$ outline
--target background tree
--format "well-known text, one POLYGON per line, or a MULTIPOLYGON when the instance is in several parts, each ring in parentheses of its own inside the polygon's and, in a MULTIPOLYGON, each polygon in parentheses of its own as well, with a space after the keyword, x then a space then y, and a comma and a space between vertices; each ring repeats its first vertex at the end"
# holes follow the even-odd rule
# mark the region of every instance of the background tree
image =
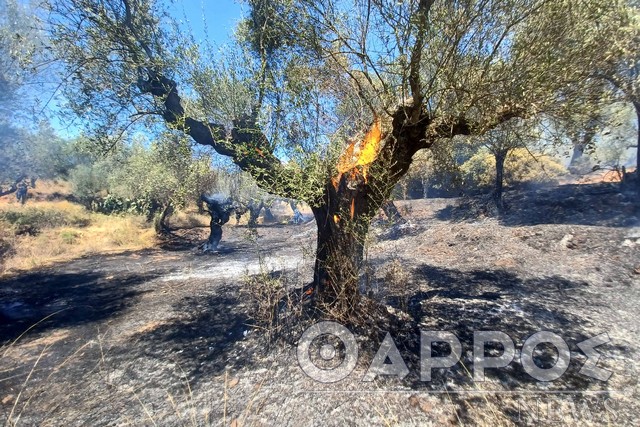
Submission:
POLYGON ((134 143, 128 150, 128 154, 120 165, 109 175, 110 191, 116 196, 133 200, 148 200, 151 215, 155 215, 156 232, 161 233, 170 231, 167 222, 175 209, 183 208, 189 203, 195 203, 201 195, 210 192, 215 183, 216 177, 211 168, 211 158, 207 155, 194 153, 189 140, 174 133, 165 133, 147 147, 141 142, 134 143))
POLYGON ((64 141, 57 136, 43 115, 35 114, 46 100, 42 71, 46 69, 50 57, 46 48, 47 42, 34 7, 28 2, 12 0, 0 0, 0 165, 0 194, 7 194, 16 190, 18 183, 26 179, 30 181, 39 177, 47 178, 59 172, 64 174, 70 165, 66 164, 67 148, 64 141))
POLYGON ((504 209, 503 193, 505 162, 510 154, 518 148, 526 150, 534 142, 539 139, 537 134, 530 123, 526 123, 520 119, 512 119, 489 132, 480 139, 480 144, 487 149, 490 154, 494 157, 495 165, 495 173, 493 197, 499 211, 504 209))

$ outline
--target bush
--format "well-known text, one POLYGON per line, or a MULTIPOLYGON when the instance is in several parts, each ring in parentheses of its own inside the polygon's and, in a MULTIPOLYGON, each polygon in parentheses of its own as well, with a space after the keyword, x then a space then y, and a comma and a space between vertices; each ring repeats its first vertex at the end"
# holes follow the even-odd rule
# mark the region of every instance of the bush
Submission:
POLYGON ((108 187, 108 176, 109 172, 107 167, 101 163, 97 163, 93 165, 82 164, 71 170, 69 177, 72 187, 72 193, 78 200, 86 206, 90 207, 91 203, 103 193, 108 187))
MULTIPOLYGON (((538 156, 534 159, 527 149, 515 149, 510 152, 505 162, 504 181, 505 185, 514 185, 522 183, 554 183, 558 177, 567 173, 566 169, 551 157, 547 156, 538 156)), ((461 169, 464 175, 465 189, 480 189, 492 187, 495 183, 496 164, 494 155, 484 150, 477 153, 462 165, 461 169)))
POLYGON ((112 194, 108 194, 104 197, 95 198, 92 202, 90 208, 93 211, 109 215, 110 214, 121 214, 128 213, 138 215, 144 215, 148 218, 152 217, 159 207, 157 203, 147 198, 143 198, 131 200, 131 199, 119 197, 112 194))

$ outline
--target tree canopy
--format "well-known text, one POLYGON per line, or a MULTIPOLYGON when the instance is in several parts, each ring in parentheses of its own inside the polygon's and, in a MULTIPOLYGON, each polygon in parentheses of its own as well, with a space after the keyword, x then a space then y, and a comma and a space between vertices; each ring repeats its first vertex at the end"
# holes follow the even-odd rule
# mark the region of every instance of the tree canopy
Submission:
POLYGON ((599 101, 606 85, 625 70, 626 56, 634 54, 635 4, 594 0, 472 0, 450 1, 426 0, 248 0, 249 14, 239 27, 237 42, 221 53, 186 36, 158 2, 150 0, 49 0, 50 36, 67 69, 66 97, 72 109, 86 118, 101 141, 119 137, 136 122, 154 117, 231 160, 268 192, 307 202, 313 207, 319 233, 315 284, 319 288, 331 289, 335 297, 348 288, 357 293, 356 279, 369 222, 388 197, 393 187, 408 170, 417 151, 459 135, 481 136, 515 118, 528 119, 550 116, 569 117, 574 110, 586 111, 599 101), (346 252, 353 268, 346 268, 337 254, 346 252), (608 37, 616 38, 610 50, 599 49, 608 37))

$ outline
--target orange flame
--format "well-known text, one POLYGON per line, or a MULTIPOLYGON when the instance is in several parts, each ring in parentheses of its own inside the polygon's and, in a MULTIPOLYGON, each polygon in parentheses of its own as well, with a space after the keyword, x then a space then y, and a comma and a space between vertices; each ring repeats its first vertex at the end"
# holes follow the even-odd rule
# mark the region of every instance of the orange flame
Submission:
POLYGON ((353 141, 347 148, 340 158, 337 165, 338 175, 334 181, 334 187, 338 183, 342 174, 351 171, 353 177, 357 176, 358 172, 356 169, 360 165, 364 180, 367 181, 367 175, 369 166, 377 158, 379 151, 382 138, 381 121, 377 117, 371 127, 361 142, 353 141))
POLYGON ((335 213, 333 218, 335 223, 338 224, 340 220, 340 216, 336 214, 335 213))

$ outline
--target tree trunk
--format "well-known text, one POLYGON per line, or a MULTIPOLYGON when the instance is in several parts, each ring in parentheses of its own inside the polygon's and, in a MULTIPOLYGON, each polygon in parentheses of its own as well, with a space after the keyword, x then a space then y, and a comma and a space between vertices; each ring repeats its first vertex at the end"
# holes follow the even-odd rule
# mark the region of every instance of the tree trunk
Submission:
POLYGON ((638 128, 637 141, 636 168, 635 173, 636 185, 640 188, 640 102, 633 102, 633 103, 637 118, 637 124, 638 128))
POLYGON ((496 162, 496 176, 494 194, 494 199, 497 207, 500 212, 504 209, 503 196, 504 167, 505 161, 507 156, 507 152, 498 152, 494 154, 496 162))
POLYGON ((272 207, 266 207, 265 205, 264 214, 264 222, 267 223, 274 223, 276 222, 276 218, 274 214, 272 213, 271 208, 272 207))
POLYGON ((228 222, 233 211, 233 206, 230 200, 220 200, 202 195, 201 198, 206 204, 211 218, 210 225, 210 235, 206 243, 202 247, 203 252, 212 252, 216 251, 221 240, 222 236, 222 226, 228 222))
POLYGON ((254 229, 257 227, 257 221, 259 217, 261 211, 265 204, 261 201, 257 203, 251 202, 249 203, 248 208, 249 214, 248 227, 254 229))
POLYGON ((174 211, 174 207, 171 202, 169 202, 165 205, 156 221, 155 225, 155 229, 157 234, 161 234, 166 233, 170 231, 167 222, 168 218, 172 215, 174 211))
POLYGON ((423 199, 427 199, 428 197, 428 180, 424 177, 421 178, 422 187, 423 199))
POLYGON ((382 208, 389 221, 395 224, 402 224, 407 222, 402 216, 396 206, 392 200, 387 200, 382 206, 382 208))
MULTIPOLYGON (((314 273, 314 299, 329 316, 340 320, 356 312, 359 299, 359 274, 363 263, 364 245, 371 220, 389 197, 394 186, 407 173, 414 154, 419 150, 430 146, 431 142, 424 138, 429 121, 424 110, 409 105, 401 108, 390 118, 389 133, 381 132, 381 123, 376 121, 361 142, 353 141, 338 162, 336 175, 332 176, 325 185, 322 197, 311 203, 318 230, 315 268, 314 273), (374 160, 368 163, 359 157, 354 161, 354 153, 368 152, 363 147, 370 148, 377 145, 379 150, 374 160), (415 122, 407 118, 417 116, 415 122), (360 144, 357 152, 355 144, 360 144)), ((446 131, 460 131, 458 124, 447 124, 446 131)))
POLYGON ((583 156, 585 148, 584 144, 580 142, 574 142, 573 146, 573 150, 572 157, 569 164, 569 169, 571 170, 573 166, 575 166, 578 160, 583 156))
POLYGON ((216 251, 218 247, 222 237, 222 225, 216 221, 212 218, 210 225, 210 235, 207 241, 203 247, 203 251, 208 252, 212 252, 216 251))
POLYGON ((343 191, 338 192, 331 188, 326 193, 328 202, 321 206, 312 208, 317 226, 317 245, 314 275, 314 291, 322 307, 329 310, 329 314, 333 317, 339 319, 346 314, 354 311, 359 299, 359 275, 363 260, 364 242, 374 210, 368 207, 367 193, 366 189, 343 191))

